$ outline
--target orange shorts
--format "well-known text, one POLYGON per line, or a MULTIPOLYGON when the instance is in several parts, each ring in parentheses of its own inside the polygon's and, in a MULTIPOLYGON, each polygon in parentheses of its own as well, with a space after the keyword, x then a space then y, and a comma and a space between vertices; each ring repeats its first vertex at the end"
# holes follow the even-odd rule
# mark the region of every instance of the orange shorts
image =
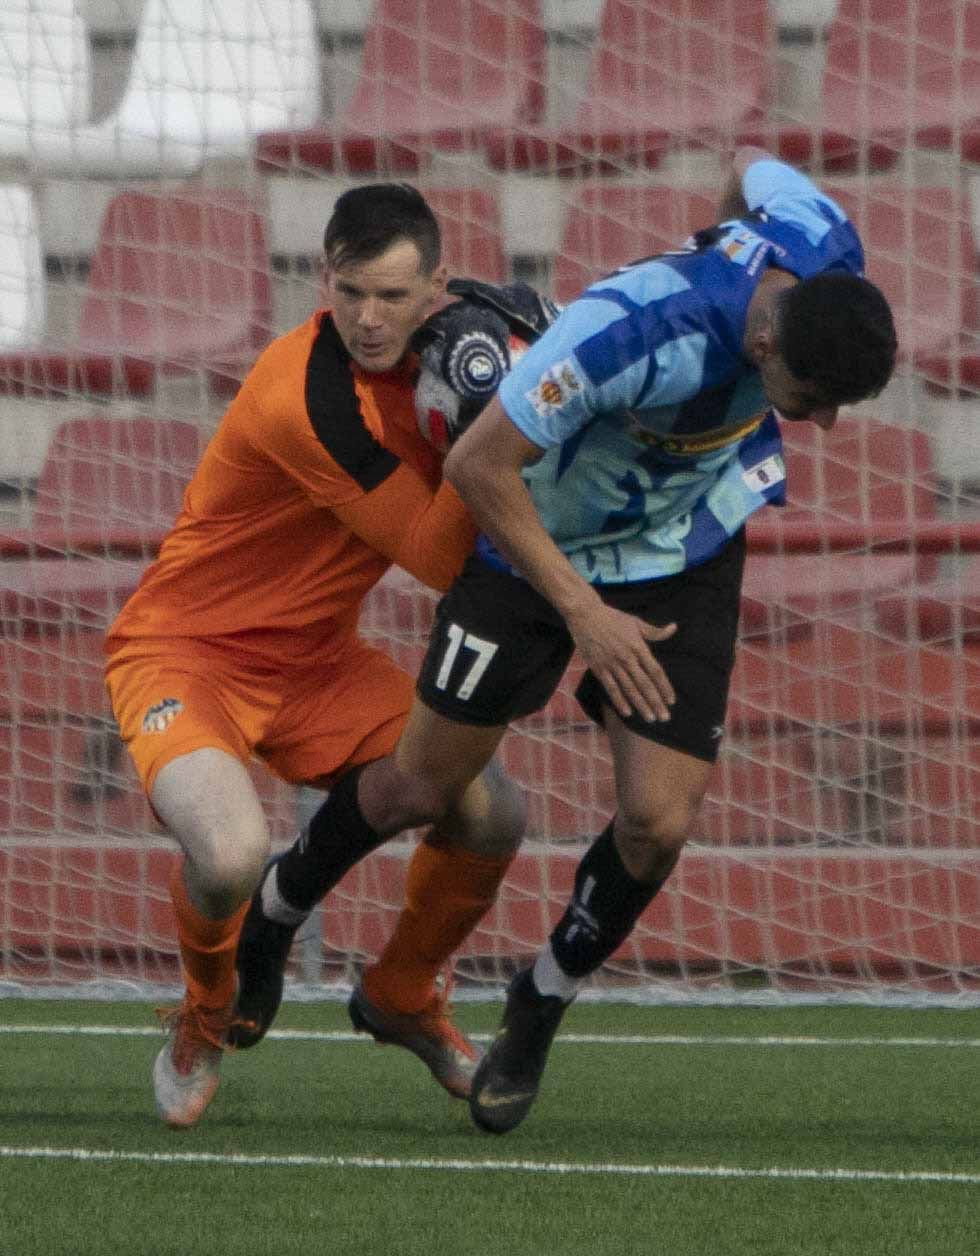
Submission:
POLYGON ((178 652, 164 642, 147 642, 145 653, 131 642, 107 662, 106 683, 121 734, 148 796, 158 772, 170 760, 200 748, 220 748, 246 764, 254 754, 286 782, 326 786, 344 770, 391 753, 398 739, 413 697, 413 681, 383 652, 354 637, 347 648, 327 663, 280 674, 257 666, 231 651, 194 641, 193 648, 178 652))

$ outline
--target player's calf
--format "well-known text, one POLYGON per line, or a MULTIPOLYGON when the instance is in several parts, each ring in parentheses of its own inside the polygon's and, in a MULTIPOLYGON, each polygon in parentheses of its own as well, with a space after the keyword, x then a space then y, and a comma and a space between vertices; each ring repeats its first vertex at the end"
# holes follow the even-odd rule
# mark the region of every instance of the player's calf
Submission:
POLYGON ((277 860, 272 860, 250 904, 241 928, 236 957, 237 990, 228 1038, 229 1045, 237 1049, 246 1049, 260 1042, 271 1026, 282 1002, 288 957, 297 930, 307 917, 309 912, 291 908, 280 897, 277 890, 277 860))

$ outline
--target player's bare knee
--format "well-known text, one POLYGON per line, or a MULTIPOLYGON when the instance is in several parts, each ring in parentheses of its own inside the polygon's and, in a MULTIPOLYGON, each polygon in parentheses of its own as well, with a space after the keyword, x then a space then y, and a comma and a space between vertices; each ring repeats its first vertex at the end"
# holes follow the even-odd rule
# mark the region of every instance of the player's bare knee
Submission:
POLYGON ((437 829, 437 835, 452 841, 470 851, 491 858, 505 858, 517 850, 524 835, 527 815, 524 794, 493 762, 467 789, 457 813, 450 815, 437 829))
POLYGON ((617 813, 614 833, 617 848, 627 870, 634 879, 645 882, 660 881, 669 874, 690 834, 697 808, 689 806, 682 800, 676 799, 662 805, 641 805, 617 813))
POLYGON ((400 767, 392 755, 369 764, 363 771, 358 784, 358 801, 364 818, 380 834, 391 834, 410 828, 439 823, 454 811, 462 796, 463 787, 450 780, 430 777, 419 772, 407 771, 400 767))
POLYGON ((268 836, 263 834, 213 835, 211 840, 194 842, 192 850, 187 851, 186 877, 193 896, 206 914, 219 918, 229 914, 250 897, 259 881, 269 847, 268 836))
POLYGON ((501 857, 516 851, 524 837, 527 821, 527 808, 525 793, 494 764, 487 769, 490 775, 491 811, 491 835, 487 844, 492 847, 486 853, 501 857))

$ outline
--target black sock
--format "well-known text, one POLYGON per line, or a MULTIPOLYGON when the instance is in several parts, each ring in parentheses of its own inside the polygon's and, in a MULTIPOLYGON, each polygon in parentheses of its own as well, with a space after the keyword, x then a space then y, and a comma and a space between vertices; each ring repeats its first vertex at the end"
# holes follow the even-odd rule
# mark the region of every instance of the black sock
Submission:
POLYGON ((628 873, 615 846, 612 821, 586 852, 577 869, 572 899, 550 937, 550 944, 559 967, 570 977, 582 978, 596 970, 621 944, 630 934, 638 918, 663 885, 666 877, 652 883, 639 882, 628 873))
POLYGON ((356 863, 387 840, 369 825, 361 812, 357 797, 357 786, 362 766, 348 772, 335 784, 328 797, 293 844, 277 862, 277 884, 280 895, 288 905, 307 912, 328 893, 356 863))

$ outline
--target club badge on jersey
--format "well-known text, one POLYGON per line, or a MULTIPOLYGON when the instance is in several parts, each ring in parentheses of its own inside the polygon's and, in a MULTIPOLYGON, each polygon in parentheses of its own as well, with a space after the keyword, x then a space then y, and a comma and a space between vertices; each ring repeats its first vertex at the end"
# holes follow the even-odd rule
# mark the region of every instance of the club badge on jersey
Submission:
POLYGON ((415 391, 416 416, 421 433, 435 448, 445 452, 492 398, 509 368, 555 319, 559 307, 524 283, 496 286, 469 279, 453 279, 447 286, 448 294, 460 298, 431 316, 416 332, 412 344, 420 359, 420 369, 415 391))

